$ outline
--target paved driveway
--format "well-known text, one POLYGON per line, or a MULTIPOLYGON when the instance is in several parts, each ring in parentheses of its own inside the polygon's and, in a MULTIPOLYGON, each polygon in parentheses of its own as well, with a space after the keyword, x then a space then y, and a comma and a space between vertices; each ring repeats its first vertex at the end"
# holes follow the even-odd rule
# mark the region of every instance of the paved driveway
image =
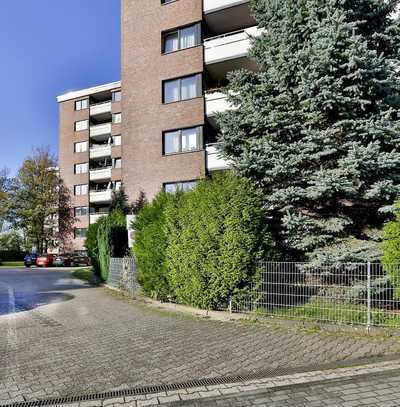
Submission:
POLYGON ((331 335, 250 324, 213 322, 161 312, 137 303, 130 303, 102 288, 93 288, 78 280, 72 279, 69 272, 40 270, 21 271, 2 269, 0 276, 0 405, 13 401, 31 400, 59 396, 76 395, 144 385, 173 383, 195 379, 234 375, 262 371, 267 375, 321 367, 327 364, 348 363, 352 360, 376 355, 393 354, 400 349, 396 338, 374 339, 353 335, 331 335))

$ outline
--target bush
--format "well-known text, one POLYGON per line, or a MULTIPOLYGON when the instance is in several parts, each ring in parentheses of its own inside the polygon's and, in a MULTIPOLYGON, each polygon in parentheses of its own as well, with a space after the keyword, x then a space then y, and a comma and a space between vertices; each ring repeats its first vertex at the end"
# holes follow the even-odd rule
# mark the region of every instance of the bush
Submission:
POLYGON ((138 213, 132 225, 135 232, 135 240, 133 248, 133 252, 136 258, 138 273, 138 280, 141 285, 144 292, 154 298, 165 300, 172 294, 168 283, 166 258, 167 238, 165 232, 165 227, 166 221, 165 212, 166 206, 174 200, 178 200, 178 196, 171 195, 161 191, 150 204, 146 202, 142 208, 138 213))
POLYGON ((384 227, 383 246, 384 254, 382 260, 385 270, 389 277, 394 288, 394 295, 396 299, 400 299, 400 200, 396 204, 395 218, 392 222, 388 222, 384 227))
POLYGON ((1 261, 8 262, 19 261, 23 261, 25 256, 25 253, 18 250, 0 250, 0 257, 1 261))
POLYGON ((124 214, 120 211, 113 211, 107 216, 99 219, 98 224, 97 236, 98 258, 99 269, 100 273, 100 277, 103 281, 107 281, 109 270, 110 258, 114 255, 113 250, 113 245, 112 236, 114 236, 114 232, 116 228, 122 227, 126 228, 126 219, 124 214))
POLYGON ((212 180, 202 180, 195 189, 183 194, 177 205, 167 205, 166 210, 166 228, 168 243, 166 251, 169 283, 178 301, 198 307, 210 309, 226 306, 231 296, 234 300, 243 295, 255 276, 256 264, 263 256, 272 241, 264 226, 265 222, 261 196, 249 181, 229 173, 214 176, 212 180))
POLYGON ((85 245, 88 255, 91 259, 93 270, 96 276, 100 277, 99 251, 98 246, 98 241, 97 236, 101 218, 95 223, 90 225, 87 231, 85 245))

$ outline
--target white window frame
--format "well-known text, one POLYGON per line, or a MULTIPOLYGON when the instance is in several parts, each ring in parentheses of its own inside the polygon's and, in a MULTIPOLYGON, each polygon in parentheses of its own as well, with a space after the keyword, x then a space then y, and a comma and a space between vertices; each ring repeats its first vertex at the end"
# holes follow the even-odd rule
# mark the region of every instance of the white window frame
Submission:
POLYGON ((84 131, 89 129, 89 120, 85 119, 85 120, 76 121, 74 125, 75 132, 77 132, 84 131))

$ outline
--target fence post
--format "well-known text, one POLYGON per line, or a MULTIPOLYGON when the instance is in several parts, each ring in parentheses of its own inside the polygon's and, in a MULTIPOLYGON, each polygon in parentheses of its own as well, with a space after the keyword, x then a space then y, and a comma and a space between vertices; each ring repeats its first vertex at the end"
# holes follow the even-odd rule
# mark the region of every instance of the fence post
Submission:
POLYGON ((369 333, 371 326, 371 264, 372 263, 368 262, 367 267, 367 329, 369 333))
POLYGON ((230 297, 229 302, 229 313, 232 314, 232 297, 230 297))

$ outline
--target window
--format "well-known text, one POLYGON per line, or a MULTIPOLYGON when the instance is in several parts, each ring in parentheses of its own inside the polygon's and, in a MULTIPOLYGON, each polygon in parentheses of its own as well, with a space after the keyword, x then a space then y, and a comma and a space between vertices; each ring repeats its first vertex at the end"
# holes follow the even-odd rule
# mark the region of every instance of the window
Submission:
POLYGON ((161 0, 161 4, 163 5, 171 3, 177 0, 161 0))
POLYGON ((88 99, 84 99, 75 102, 75 110, 78 111, 88 109, 89 105, 89 101, 88 99))
POLYGON ((186 77, 178 79, 165 81, 163 83, 163 103, 168 103, 186 100, 202 96, 202 78, 201 74, 197 74, 186 77))
POLYGON ((119 135, 115 136, 113 136, 113 146, 120 146, 122 141, 121 138, 121 136, 119 135))
POLYGON ((112 92, 112 101, 115 102, 120 102, 121 100, 121 95, 122 97, 121 91, 114 91, 116 92, 112 92))
POLYGON ((163 34, 163 53, 168 53, 200 45, 201 41, 201 27, 200 23, 199 23, 186 27, 178 29, 174 31, 167 32, 163 34))
POLYGON ((74 192, 75 196, 87 195, 88 193, 88 185, 86 184, 82 184, 84 185, 76 185, 74 188, 74 192))
POLYGON ((202 126, 190 128, 184 129, 164 132, 164 154, 171 154, 183 152, 187 152, 200 149, 202 145, 202 126))
POLYGON ((117 124, 121 123, 122 119, 122 114, 120 113, 114 113, 112 116, 112 123, 117 124))
POLYGON ((79 164, 75 164, 75 174, 84 174, 88 172, 88 163, 83 163, 79 164))
POLYGON ((86 152, 88 149, 88 142, 84 141, 86 142, 81 142, 75 143, 74 148, 75 153, 77 153, 86 152))
POLYGON ((122 186, 122 182, 120 181, 114 181, 113 187, 114 185, 114 190, 118 191, 119 190, 120 190, 122 186))
POLYGON ((74 211, 75 215, 75 217, 87 216, 89 212, 89 208, 87 207, 76 207, 74 211))
POLYGON ((174 193, 178 190, 185 191, 187 191, 196 187, 197 183, 197 181, 184 181, 182 182, 166 183, 164 184, 164 188, 165 192, 170 193, 174 193))
POLYGON ((89 121, 87 120, 84 120, 80 121, 76 121, 75 124, 75 131, 83 131, 88 129, 89 121))
POLYGON ((122 168, 122 159, 120 158, 114 158, 113 161, 113 168, 118 169, 122 168))
POLYGON ((74 231, 74 235, 75 239, 82 239, 86 238, 87 230, 86 228, 75 228, 74 231))

